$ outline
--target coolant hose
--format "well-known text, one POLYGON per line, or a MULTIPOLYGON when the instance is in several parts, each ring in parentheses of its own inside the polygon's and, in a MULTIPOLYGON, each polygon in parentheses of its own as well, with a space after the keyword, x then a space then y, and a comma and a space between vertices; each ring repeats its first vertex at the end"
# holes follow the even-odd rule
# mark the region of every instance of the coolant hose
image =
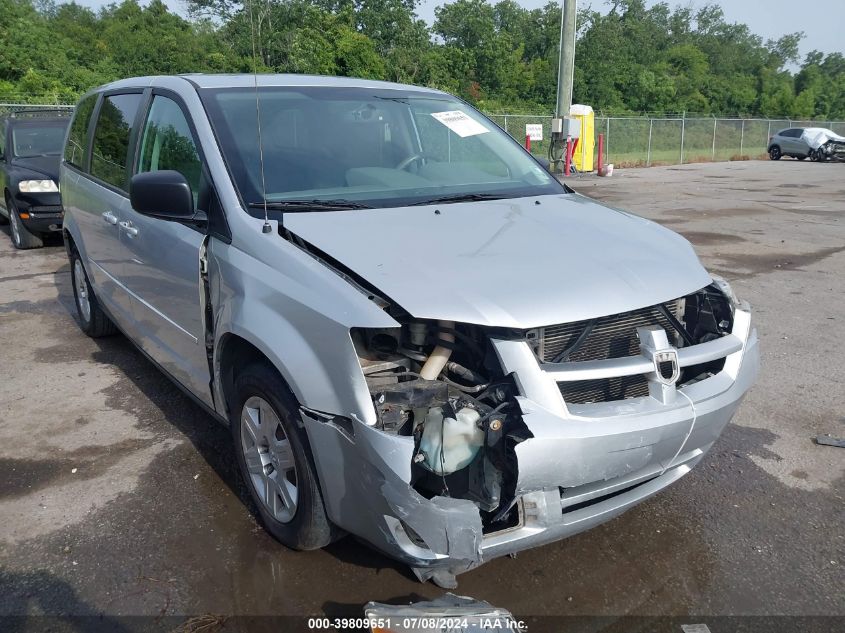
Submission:
MULTIPOLYGON (((443 370, 451 355, 452 349, 448 347, 437 345, 429 356, 420 371, 420 377, 425 380, 435 380, 443 370)), ((449 343, 454 343, 455 339, 454 334, 450 331, 454 329, 454 322, 450 321, 439 321, 439 325, 442 330, 451 330, 446 332, 442 331, 438 333, 438 338, 443 341, 449 343)))

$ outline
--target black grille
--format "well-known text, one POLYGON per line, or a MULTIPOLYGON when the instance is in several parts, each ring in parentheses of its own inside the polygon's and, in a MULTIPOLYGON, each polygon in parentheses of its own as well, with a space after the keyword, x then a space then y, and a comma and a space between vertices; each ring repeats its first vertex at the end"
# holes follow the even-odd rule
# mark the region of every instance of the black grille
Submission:
POLYGON ((605 402, 649 396, 648 382, 644 374, 604 379, 569 382, 559 382, 558 386, 566 402, 583 404, 588 403, 605 402))
MULTIPOLYGON (((575 362, 619 358, 639 355, 640 349, 637 328, 657 325, 665 329, 670 344, 679 345, 678 334, 658 305, 600 318, 593 321, 583 321, 546 327, 541 329, 541 356, 545 362, 575 362)), ((559 382, 558 386, 565 400, 571 403, 587 403, 613 401, 648 396, 648 380, 643 374, 605 379, 571 382, 559 382)), ((667 308, 677 319, 680 313, 680 300, 666 303, 667 308)), ((671 376, 671 366, 667 369, 671 376)))
MULTIPOLYGON (((635 356, 639 354, 639 342, 636 328, 658 325, 666 330, 669 341, 677 346, 677 333, 657 305, 629 312, 597 318, 584 341, 563 360, 574 361, 582 361, 635 356)), ((591 320, 544 327, 540 334, 542 341, 542 357, 545 362, 554 362, 563 351, 573 346, 585 330, 590 327, 591 320)), ((677 319, 679 314, 680 302, 674 301, 666 305, 677 319)))

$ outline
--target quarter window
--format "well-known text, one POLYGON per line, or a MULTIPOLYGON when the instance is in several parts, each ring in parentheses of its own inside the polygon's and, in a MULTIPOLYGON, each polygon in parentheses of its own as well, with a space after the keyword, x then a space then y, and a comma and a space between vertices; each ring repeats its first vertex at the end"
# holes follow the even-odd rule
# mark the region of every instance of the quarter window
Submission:
POLYGON ((64 150, 64 160, 68 163, 78 168, 83 169, 86 161, 87 141, 87 135, 89 124, 97 97, 96 93, 85 98, 76 106, 75 113, 70 129, 69 135, 64 150))
POLYGON ((92 150, 91 171, 92 175, 122 190, 127 190, 127 174, 126 165, 133 123, 142 100, 142 94, 110 95, 103 100, 95 130, 92 150))
POLYGON ((169 98, 157 94, 152 103, 143 132, 138 173, 162 170, 174 170, 180 172, 188 182, 194 195, 195 207, 200 188, 202 165, 196 142, 184 113, 176 102, 169 98))

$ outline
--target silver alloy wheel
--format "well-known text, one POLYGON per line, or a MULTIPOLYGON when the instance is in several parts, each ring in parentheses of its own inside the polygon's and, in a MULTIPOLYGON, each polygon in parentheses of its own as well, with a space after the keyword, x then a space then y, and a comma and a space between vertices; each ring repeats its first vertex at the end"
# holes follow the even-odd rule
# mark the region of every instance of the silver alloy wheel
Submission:
POLYGON ((20 246, 21 242, 20 228, 18 223, 19 221, 15 208, 11 205, 7 205, 7 210, 9 215, 11 232, 13 241, 16 246, 20 246))
POLYGON ((76 297, 78 308, 83 319, 86 324, 90 322, 91 318, 91 310, 90 301, 88 295, 88 289, 84 269, 78 256, 74 261, 73 275, 76 292, 76 297))
POLYGON ((257 396, 252 396, 244 404, 240 418, 241 447, 251 482, 262 504, 276 520, 286 523, 292 520, 296 512, 298 495, 296 467, 292 447, 277 414, 269 403, 257 396))

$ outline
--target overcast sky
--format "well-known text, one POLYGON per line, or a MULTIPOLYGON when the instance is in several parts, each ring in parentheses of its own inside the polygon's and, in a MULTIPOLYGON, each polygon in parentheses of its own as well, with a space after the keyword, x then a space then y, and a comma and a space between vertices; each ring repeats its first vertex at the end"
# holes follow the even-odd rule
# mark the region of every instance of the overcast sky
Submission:
MULTIPOLYGON (((827 53, 845 50, 842 32, 845 25, 845 0, 806 0, 799 2, 792 0, 704 0, 683 1, 669 0, 669 5, 699 7, 710 2, 721 5, 728 21, 747 23, 753 32, 767 39, 776 39, 782 35, 796 31, 804 31, 806 36, 801 45, 801 56, 814 49, 827 53)), ((434 20, 434 8, 449 0, 422 0, 418 12, 421 17, 430 23, 434 20)), ((607 10, 607 4, 602 0, 578 0, 579 7, 591 6, 597 10, 607 10)), ((544 5, 549 0, 516 0, 520 5, 529 8, 535 8, 544 5)), ((184 14, 184 3, 180 0, 164 0, 171 9, 184 14)), ((98 8, 110 2, 103 0, 77 0, 82 4, 98 8)))

